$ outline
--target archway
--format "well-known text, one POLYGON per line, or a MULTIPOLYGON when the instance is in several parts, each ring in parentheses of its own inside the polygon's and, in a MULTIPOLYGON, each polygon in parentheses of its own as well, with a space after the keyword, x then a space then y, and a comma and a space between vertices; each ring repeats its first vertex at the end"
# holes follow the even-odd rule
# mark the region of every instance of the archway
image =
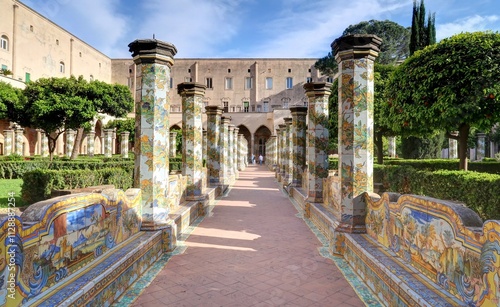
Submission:
POLYGON ((248 128, 244 125, 243 124, 238 126, 239 130, 238 134, 243 134, 245 138, 247 141, 248 146, 247 161, 250 161, 251 153, 251 133, 248 128))
POLYGON ((261 154, 265 157, 266 155, 266 143, 270 136, 271 136, 271 132, 268 127, 264 126, 260 126, 256 131, 254 134, 254 142, 253 151, 256 157, 257 156, 261 154))

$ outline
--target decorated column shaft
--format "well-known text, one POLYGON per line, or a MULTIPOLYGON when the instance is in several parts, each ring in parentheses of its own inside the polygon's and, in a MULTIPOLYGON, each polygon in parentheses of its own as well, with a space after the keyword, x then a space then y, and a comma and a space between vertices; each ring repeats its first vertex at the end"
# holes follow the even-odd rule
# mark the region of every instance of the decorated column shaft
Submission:
POLYGON ((44 157, 48 157, 49 155, 48 138, 45 133, 46 132, 42 131, 41 136, 41 156, 44 157))
POLYGON ((138 86, 136 94, 136 124, 137 132, 135 136, 135 159, 134 186, 142 190, 142 230, 153 230, 166 228, 172 226, 169 220, 169 203, 167 199, 169 178, 169 115, 170 103, 168 96, 171 66, 175 63, 173 58, 177 51, 172 44, 153 39, 145 39, 132 42, 129 47, 136 65, 137 77, 136 83, 138 86))
POLYGON ((244 147, 244 141, 245 139, 243 134, 239 134, 238 137, 238 146, 239 150, 238 157, 238 170, 241 171, 245 170, 245 156, 246 158, 244 147))
POLYGON ((272 169, 275 169, 277 164, 277 157, 278 143, 278 139, 276 135, 272 135, 270 138, 270 141, 272 145, 272 150, 273 148, 271 155, 271 165, 270 165, 272 169))
POLYGON ((374 108, 374 60, 378 55, 381 39, 374 35, 348 35, 335 40, 332 44, 333 52, 338 63, 340 72, 338 114, 339 112, 339 170, 341 182, 341 188, 340 207, 335 215, 340 222, 338 229, 348 232, 365 232, 366 205, 359 196, 365 192, 373 192, 373 159, 374 153, 373 138, 374 108))
POLYGON ((249 166, 248 165, 248 161, 249 149, 248 141, 245 137, 244 142, 244 157, 245 167, 249 166))
POLYGON ((207 124, 207 170, 209 177, 208 179, 210 184, 215 185, 219 185, 220 179, 223 175, 222 171, 221 154, 222 149, 220 145, 221 116, 223 109, 219 106, 206 106, 207 124))
POLYGON ((388 137, 388 151, 389 157, 394 158, 396 157, 396 137, 395 137, 391 136, 393 137, 388 137))
POLYGON ((234 132, 235 126, 231 124, 230 124, 228 128, 228 173, 231 178, 234 179, 235 174, 234 169, 234 132))
POLYGON ((169 157, 175 157, 177 154, 176 150, 177 146, 176 142, 177 136, 177 132, 170 132, 169 137, 169 141, 170 145, 169 150, 169 157))
POLYGON ((24 141, 23 137, 24 129, 18 126, 18 127, 15 128, 15 154, 19 155, 23 155, 23 145, 24 141))
POLYGON ((286 159, 286 126, 285 124, 281 124, 279 125, 280 135, 280 169, 279 173, 282 179, 283 177, 284 179, 285 171, 285 167, 287 162, 286 159))
POLYGON ((91 157, 94 156, 95 148, 95 132, 96 131, 92 130, 87 133, 87 155, 91 157))
POLYGON ((14 131, 12 130, 4 130, 4 155, 10 155, 13 153, 14 135, 14 131))
POLYGON ((308 128, 307 135, 308 141, 307 146, 308 176, 308 202, 322 202, 323 198, 323 179, 328 176, 328 143, 329 139, 328 124, 329 111, 328 110, 328 98, 331 92, 331 83, 323 82, 313 82, 304 84, 304 89, 309 100, 308 119, 308 128))
POLYGON ((278 178, 278 174, 280 173, 281 169, 281 159, 282 159, 281 155, 282 145, 281 140, 282 142, 282 136, 281 129, 278 124, 278 128, 276 128, 276 148, 275 153, 276 157, 275 176, 276 177, 278 178))
POLYGON ((183 175, 187 177, 187 181, 186 196, 188 200, 195 200, 203 197, 203 187, 202 183, 203 171, 203 149, 202 140, 203 136, 202 131, 202 111, 203 99, 206 87, 201 84, 189 82, 178 84, 178 93, 182 98, 182 123, 183 145, 182 162, 183 160, 183 175))
POLYGON ((228 154, 229 128, 230 118, 221 117, 220 132, 219 144, 220 152, 220 172, 221 177, 219 178, 219 182, 223 185, 228 185, 230 181, 229 178, 229 161, 228 154))
MULTIPOLYGON (((457 159, 458 157, 458 140, 455 138, 449 138, 449 159, 457 159)), ((458 132, 455 131, 450 133, 455 137, 458 136, 458 132)))
POLYGON ((293 151, 292 162, 293 171, 292 184, 295 186, 301 186, 302 182, 302 178, 303 172, 305 168, 306 162, 306 140, 307 126, 306 122, 307 116, 307 107, 301 106, 297 106, 295 107, 291 107, 290 109, 292 117, 292 133, 293 151))
POLYGON ((207 159, 207 143, 208 145, 207 138, 207 132, 208 131, 204 130, 202 132, 202 156, 204 161, 208 160, 207 159))
POLYGON ((104 156, 107 157, 111 157, 112 155, 113 134, 113 129, 104 129, 104 156))
POLYGON ((239 142, 238 135, 239 129, 238 127, 234 127, 233 134, 233 173, 234 173, 236 178, 238 178, 239 174, 238 169, 238 160, 239 142))
POLYGON ((76 130, 68 129, 65 133, 66 140, 65 149, 65 154, 67 157, 71 157, 75 141, 76 130))
POLYGON ((284 184, 288 184, 292 182, 294 168, 293 165, 293 148, 292 125, 292 118, 284 118, 285 126, 286 124, 285 133, 285 179, 283 182, 284 184))
POLYGON ((120 135, 120 144, 121 148, 120 149, 121 157, 124 158, 128 158, 129 146, 129 138, 130 132, 126 131, 122 131, 120 135))
POLYGON ((478 133, 477 135, 478 141, 478 145, 476 153, 476 160, 482 160, 485 156, 485 142, 486 134, 484 133, 478 133))

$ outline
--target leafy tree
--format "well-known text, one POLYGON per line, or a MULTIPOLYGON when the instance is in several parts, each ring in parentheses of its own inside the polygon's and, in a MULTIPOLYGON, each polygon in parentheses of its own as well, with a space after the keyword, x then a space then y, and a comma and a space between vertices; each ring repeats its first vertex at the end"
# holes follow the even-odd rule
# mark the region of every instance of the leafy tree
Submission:
POLYGON ((410 42, 409 49, 411 55, 416 51, 424 48, 429 45, 436 44, 435 18, 435 14, 429 14, 426 24, 425 13, 425 5, 423 0, 421 0, 418 6, 416 0, 414 0, 413 5, 413 10, 410 42))
POLYGON ((331 92, 328 103, 329 113, 328 123, 329 139, 329 143, 328 147, 330 151, 338 151, 338 77, 332 82, 331 92))
POLYGON ((122 119, 118 119, 109 121, 104 128, 109 129, 117 128, 116 129, 116 131, 119 136, 122 132, 129 132, 129 143, 133 145, 135 138, 135 118, 124 118, 122 119))
MULTIPOLYGON (((377 63, 384 64, 395 64, 407 58, 409 54, 409 50, 408 48, 410 36, 410 30, 392 21, 387 20, 383 21, 373 20, 361 22, 355 25, 351 25, 345 29, 342 35, 359 34, 374 34, 382 38, 382 42, 379 55, 376 60, 377 63)), ((332 76, 337 72, 338 68, 337 64, 331 52, 328 55, 320 59, 315 63, 315 67, 324 74, 332 76)))
POLYGON ((13 87, 10 84, 0 81, 0 119, 9 118, 8 110, 10 106, 16 105, 20 103, 20 100, 24 99, 24 97, 21 90, 13 87))
POLYGON ((459 144, 460 169, 467 170, 467 144, 470 128, 476 128, 481 131, 489 131, 500 119, 500 104, 498 100, 500 92, 500 34, 490 32, 461 33, 417 52, 396 69, 387 86, 389 98, 389 113, 386 117, 389 126, 396 132, 409 133, 416 135, 428 135, 441 130, 446 131, 447 137, 457 139, 459 144), (459 131, 457 136, 452 135, 452 131, 459 131))
POLYGON ((48 139, 50 158, 52 159, 57 139, 62 133, 69 129, 90 128, 90 121, 101 111, 123 114, 122 109, 113 112, 112 108, 122 105, 124 109, 131 110, 134 103, 130 94, 121 102, 116 102, 123 90, 119 88, 119 94, 114 93, 111 85, 102 86, 94 81, 89 83, 82 78, 69 77, 71 78, 42 78, 28 84, 24 90, 24 95, 27 99, 20 100, 8 107, 9 118, 22 126, 43 129, 48 139))

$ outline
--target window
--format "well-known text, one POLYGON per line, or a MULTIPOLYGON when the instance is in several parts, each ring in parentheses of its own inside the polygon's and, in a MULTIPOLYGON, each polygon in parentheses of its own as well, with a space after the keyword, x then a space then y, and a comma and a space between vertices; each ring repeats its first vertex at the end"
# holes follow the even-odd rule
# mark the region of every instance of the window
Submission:
POLYGON ((94 79, 93 75, 90 75, 90 79, 89 77, 90 81, 94 81, 94 79))
POLYGON ((29 83, 30 81, 30 73, 25 73, 25 83, 29 83))
POLYGON ((226 113, 229 111, 228 107, 228 103, 229 102, 225 101, 223 103, 223 112, 226 113))
POLYGON ((59 45, 59 41, 60 40, 56 39, 56 45, 59 45))
POLYGON ((6 35, 2 35, 0 38, 0 48, 8 51, 9 49, 9 41, 7 36, 6 35))
POLYGON ((192 78, 190 77, 185 77, 184 83, 185 82, 192 82, 192 78))
POLYGON ((308 69, 308 72, 311 73, 311 69, 308 69))
POLYGON ((228 73, 231 73, 231 69, 228 69, 228 73))
POLYGON ((82 53, 80 51, 79 53, 79 57, 82 57, 82 53))
POLYGON ((244 113, 245 112, 249 112, 249 103, 248 101, 244 101, 243 104, 244 113))
POLYGON ((289 105, 289 100, 284 100, 283 103, 283 107, 284 109, 288 109, 289 105))
POLYGON ((226 77, 225 80, 225 89, 227 90, 231 90, 233 88, 232 79, 231 77, 226 77))
POLYGON ((264 101, 263 104, 263 112, 269 112, 269 103, 268 101, 264 101))
POLYGON ((60 64, 59 69, 60 67, 59 71, 60 69, 60 73, 64 73, 65 71, 65 66, 64 62, 61 61, 60 64))
POLYGON ((327 77, 326 81, 330 83, 333 83, 333 77, 327 77))
POLYGON ((311 83, 312 81, 312 77, 307 77, 306 79, 306 83, 311 83))
POLYGON ((173 88, 173 78, 170 78, 170 83, 169 87, 172 88, 173 88))
POLYGON ((2 64, 1 66, 1 70, 8 70, 8 67, 6 65, 2 64))
POLYGON ((261 105, 257 105, 257 112, 261 112, 261 105))
POLYGON ((30 25, 30 30, 32 33, 34 29, 33 25, 30 25))
POLYGON ((289 67, 288 72, 289 73, 291 73, 291 69, 289 67))
POLYGON ((252 77, 246 77, 245 80, 245 89, 252 89, 252 84, 253 82, 252 77))
POLYGON ((248 69, 248 73, 251 73, 251 69, 248 69))
POLYGON ((213 89, 213 82, 212 78, 206 78, 206 85, 207 89, 213 89))
POLYGON ((266 89, 272 89, 273 87, 273 81, 272 77, 267 77, 266 80, 266 89))
POLYGON ((188 69, 188 73, 191 73, 191 69, 188 69))
POLYGON ((293 87, 293 78, 291 77, 287 77, 286 80, 286 88, 288 89, 292 89, 293 87))

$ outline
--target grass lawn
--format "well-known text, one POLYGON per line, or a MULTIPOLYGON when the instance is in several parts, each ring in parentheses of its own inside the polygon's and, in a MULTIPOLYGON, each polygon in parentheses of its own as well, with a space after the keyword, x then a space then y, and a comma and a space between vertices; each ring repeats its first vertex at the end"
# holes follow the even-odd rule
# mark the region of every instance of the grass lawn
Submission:
POLYGON ((27 205, 21 200, 21 188, 23 183, 23 179, 0 179, 0 208, 8 208, 8 203, 9 193, 14 191, 15 197, 15 207, 19 208, 27 205))

